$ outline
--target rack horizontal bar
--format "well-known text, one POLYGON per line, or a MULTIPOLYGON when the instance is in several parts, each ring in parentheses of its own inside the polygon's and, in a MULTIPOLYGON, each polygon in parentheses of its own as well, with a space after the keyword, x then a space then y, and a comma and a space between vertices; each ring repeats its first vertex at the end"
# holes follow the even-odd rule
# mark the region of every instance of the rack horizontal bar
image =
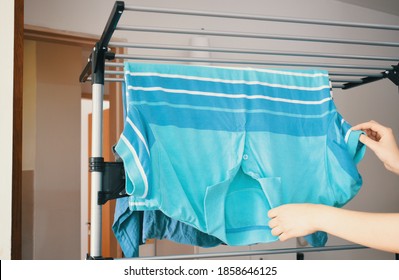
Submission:
POLYGON ((283 22, 287 23, 308 24, 317 25, 336 26, 340 27, 363 28, 372 29, 395 30, 399 30, 399 26, 393 25, 362 23, 339 21, 333 21, 313 19, 293 18, 271 16, 259 15, 238 14, 234 13, 211 12, 207 11, 181 10, 175 9, 158 8, 154 8, 135 6, 126 6, 124 10, 130 11, 143 12, 158 13, 179 15, 200 16, 223 18, 237 19, 252 20, 262 21, 283 22))
POLYGON ((124 71, 109 70, 105 70, 105 74, 108 75, 124 75, 124 71))
POLYGON ((373 77, 382 77, 384 76, 380 73, 358 73, 352 72, 354 73, 347 73, 331 71, 329 72, 329 76, 341 76, 358 77, 364 77, 368 76, 373 77))
POLYGON ((209 47, 183 46, 171 45, 149 44, 132 43, 114 42, 110 42, 109 46, 113 47, 136 48, 143 49, 170 50, 181 51, 189 51, 212 52, 231 53, 235 53, 255 55, 264 55, 283 56, 306 57, 324 58, 333 59, 344 59, 367 60, 390 61, 399 61, 399 57, 374 56, 356 55, 350 55, 319 53, 297 52, 296 53, 292 52, 266 51, 268 50, 243 49, 231 48, 209 47))
MULTIPOLYGON (((106 77, 105 78, 105 82, 124 82, 124 79, 122 78, 106 77)), ((334 84, 333 83, 332 88, 344 88, 344 85, 342 84, 334 84)), ((91 77, 88 77, 87 81, 91 81, 91 77)))
MULTIPOLYGON (((124 82, 124 79, 122 78, 106 77, 104 79, 105 82, 124 82)), ((91 77, 89 77, 88 76, 87 81, 91 81, 91 77)))
POLYGON ((124 63, 118 62, 106 62, 105 65, 107 67, 111 67, 122 68, 124 67, 124 63))
POLYGON ((337 246, 315 247, 293 248, 276 249, 264 250, 257 250, 249 252, 248 251, 240 252, 234 252, 212 253, 195 254, 187 255, 172 255, 166 256, 146 257, 134 258, 132 259, 165 260, 172 260, 195 259, 215 258, 226 257, 236 257, 245 256, 268 255, 280 254, 299 253, 321 252, 332 251, 350 250, 365 249, 369 248, 364 246, 358 245, 343 245, 341 246, 337 246))
MULTIPOLYGON (((336 83, 362 83, 362 80, 360 79, 331 79, 331 82, 336 83)), ((110 70, 106 70, 105 73, 107 75, 111 75, 122 76, 124 75, 124 71, 118 71, 110 70)))
POLYGON ((313 42, 324 43, 346 44, 361 45, 373 46, 388 47, 399 47, 399 42, 382 42, 361 40, 341 39, 328 38, 316 37, 294 36, 289 36, 272 34, 246 33, 239 32, 219 31, 195 30, 172 28, 165 28, 138 26, 133 26, 124 25, 116 27, 116 30, 123 31, 148 32, 177 34, 194 35, 222 36, 229 37, 249 38, 258 39, 286 40, 293 41, 313 42))
MULTIPOLYGON (((355 77, 364 77, 368 76, 373 77, 382 77, 384 76, 380 73, 370 73, 362 72, 364 73, 356 72, 351 73, 349 72, 344 72, 330 71, 329 74, 331 76, 336 76, 355 77)), ((124 64, 123 63, 115 62, 106 62, 105 66, 107 67, 118 68, 123 68, 124 66, 124 64)))
POLYGON ((175 57, 153 56, 136 55, 116 54, 115 57, 117 59, 138 60, 157 61, 165 61, 186 62, 209 63, 235 64, 259 65, 272 66, 279 66, 302 67, 330 68, 356 69, 371 70, 376 70, 383 71, 387 69, 393 69, 390 65, 389 67, 383 66, 350 65, 334 64, 317 64, 305 63, 283 62, 256 61, 252 61, 234 60, 228 59, 206 58, 193 58, 175 57))

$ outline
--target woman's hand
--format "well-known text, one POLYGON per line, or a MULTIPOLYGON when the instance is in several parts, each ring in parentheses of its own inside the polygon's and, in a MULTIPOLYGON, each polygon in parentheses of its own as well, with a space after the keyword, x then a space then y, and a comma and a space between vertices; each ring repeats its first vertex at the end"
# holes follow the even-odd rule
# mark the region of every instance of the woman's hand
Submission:
POLYGON ((276 236, 282 241, 295 237, 299 237, 307 235, 313 233, 318 230, 318 219, 319 209, 320 205, 314 204, 287 204, 271 209, 268 213, 268 215, 271 219, 268 226, 272 229, 271 233, 276 236))
POLYGON ((383 163, 386 168, 394 173, 399 174, 399 149, 395 138, 392 129, 384 126, 374 121, 370 121, 352 127, 352 130, 360 130, 364 131, 367 135, 361 135, 359 140, 372 150, 383 163))

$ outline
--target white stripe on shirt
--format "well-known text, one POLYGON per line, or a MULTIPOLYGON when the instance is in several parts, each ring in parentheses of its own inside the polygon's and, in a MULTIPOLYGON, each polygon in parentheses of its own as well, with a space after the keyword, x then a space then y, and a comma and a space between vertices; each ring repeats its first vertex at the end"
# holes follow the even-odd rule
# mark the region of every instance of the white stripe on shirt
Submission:
POLYGON ((330 88, 329 84, 316 87, 305 87, 290 85, 275 84, 257 81, 235 80, 229 80, 213 78, 199 77, 195 76, 191 76, 172 74, 166 74, 151 72, 130 72, 126 71, 125 73, 133 77, 135 76, 150 77, 159 77, 168 78, 181 79, 201 81, 214 82, 232 84, 260 85, 265 86, 279 88, 310 91, 318 91, 324 89, 330 88))
POLYGON ((143 180, 145 189, 143 195, 139 198, 144 198, 147 196, 148 192, 148 180, 144 170, 137 154, 137 153, 134 148, 125 136, 122 134, 120 138, 121 138, 126 145, 130 151, 132 155, 141 176, 143 180))
POLYGON ((333 98, 328 97, 321 100, 311 101, 298 100, 272 97, 261 95, 256 95, 236 94, 218 93, 210 92, 194 91, 175 89, 170 89, 159 87, 142 87, 128 86, 128 90, 147 91, 161 91, 169 93, 184 94, 203 96, 207 96, 223 98, 244 99, 261 99, 273 101, 277 102, 292 103, 297 104, 318 105, 328 102, 333 98))
POLYGON ((344 139, 345 143, 348 143, 349 137, 352 131, 352 129, 349 129, 346 134, 344 139))
POLYGON ((138 136, 144 145, 147 151, 148 155, 150 155, 150 152, 146 142, 143 135, 142 134, 132 121, 131 121, 129 117, 127 117, 126 120, 128 123, 132 128, 138 136))

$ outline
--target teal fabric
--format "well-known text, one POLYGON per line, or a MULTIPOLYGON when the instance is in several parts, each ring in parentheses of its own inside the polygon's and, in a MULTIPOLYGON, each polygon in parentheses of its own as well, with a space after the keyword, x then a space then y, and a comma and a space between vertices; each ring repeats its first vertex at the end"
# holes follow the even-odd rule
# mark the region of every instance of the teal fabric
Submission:
MULTIPOLYGON (((331 97, 327 72, 316 70, 261 70, 198 66, 125 63, 125 70, 127 113, 125 128, 115 149, 124 161, 129 195, 129 206, 131 210, 160 210, 168 216, 215 237, 229 245, 243 245, 275 241, 268 224, 267 212, 272 208, 287 203, 318 203, 339 207, 343 206, 356 195, 363 181, 355 166, 364 155, 364 148, 358 140, 359 133, 350 131, 350 126, 338 113, 331 97)), ((325 234, 319 233, 307 237, 313 246, 323 246, 327 239, 325 234)))
POLYGON ((144 244, 142 235, 143 231, 143 212, 139 211, 130 211, 128 205, 128 197, 124 197, 116 200, 116 204, 114 216, 114 221, 112 227, 115 236, 123 252, 125 257, 139 257, 139 246, 144 244))

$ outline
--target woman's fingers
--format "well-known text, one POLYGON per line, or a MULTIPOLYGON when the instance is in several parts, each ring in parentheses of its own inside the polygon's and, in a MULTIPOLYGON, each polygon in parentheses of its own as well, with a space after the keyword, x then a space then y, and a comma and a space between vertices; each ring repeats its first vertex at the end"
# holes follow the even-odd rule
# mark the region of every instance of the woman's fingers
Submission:
POLYGON ((280 236, 283 232, 283 231, 280 227, 276 226, 278 227, 273 228, 271 232, 272 234, 272 235, 276 236, 280 236))

